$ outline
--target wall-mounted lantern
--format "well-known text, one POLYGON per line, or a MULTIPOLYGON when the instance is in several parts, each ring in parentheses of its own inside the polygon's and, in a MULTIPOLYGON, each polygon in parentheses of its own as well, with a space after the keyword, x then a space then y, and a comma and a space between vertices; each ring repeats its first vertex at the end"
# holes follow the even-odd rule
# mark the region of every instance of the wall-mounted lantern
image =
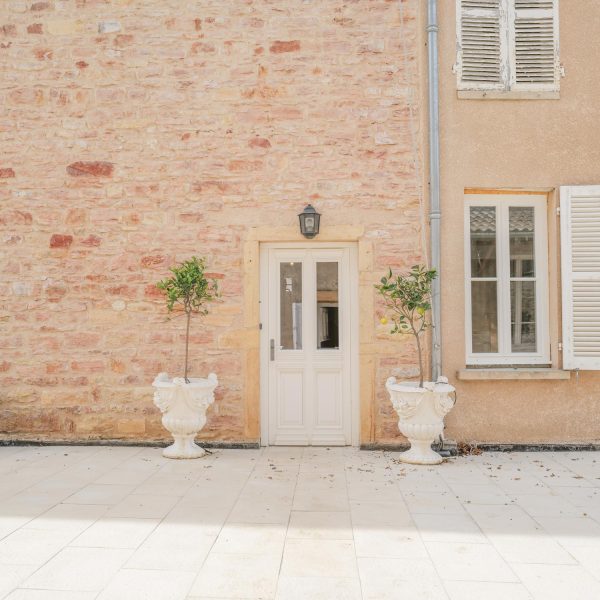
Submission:
POLYGON ((320 215, 310 204, 305 207, 303 212, 298 215, 300 224, 300 228, 302 235, 309 239, 314 238, 319 233, 320 219, 320 215))

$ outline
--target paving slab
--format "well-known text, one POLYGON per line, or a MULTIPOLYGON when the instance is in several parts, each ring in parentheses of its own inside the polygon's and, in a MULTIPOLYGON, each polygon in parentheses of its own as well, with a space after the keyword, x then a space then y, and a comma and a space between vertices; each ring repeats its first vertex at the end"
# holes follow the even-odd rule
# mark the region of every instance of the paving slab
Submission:
POLYGON ((589 600, 600 598, 600 452, 499 453, 452 458, 438 466, 418 467, 400 463, 397 453, 349 448, 299 448, 275 447, 256 450, 218 450, 196 461, 165 460, 158 447, 0 447, 0 600, 96 600, 119 599, 178 600, 227 599, 300 600, 494 599, 527 600, 562 598, 589 600))

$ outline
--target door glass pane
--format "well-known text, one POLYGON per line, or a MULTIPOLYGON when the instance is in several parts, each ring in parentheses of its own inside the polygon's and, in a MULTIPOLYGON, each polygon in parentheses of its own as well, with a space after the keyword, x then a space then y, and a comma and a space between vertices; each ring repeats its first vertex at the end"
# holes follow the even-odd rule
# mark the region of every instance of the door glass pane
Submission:
POLYGON ((317 292, 317 349, 339 349, 339 310, 338 287, 338 262, 317 262, 316 266, 317 292))
POLYGON ((302 349, 302 262, 282 262, 280 265, 280 345, 282 350, 302 349))
POLYGON ((526 352, 531 353, 536 352, 536 316, 535 285, 535 281, 511 281, 510 285, 511 305, 511 336, 512 352, 526 352))
POLYGON ((475 278, 480 277, 496 277, 496 211, 495 207, 470 207, 471 265, 471 277, 475 278))
POLYGON ((510 277, 535 277, 534 258, 534 207, 509 207, 510 243, 510 277))
POLYGON ((497 285, 495 281, 472 281, 471 288, 472 294, 472 351, 475 353, 493 353, 498 351, 497 285))

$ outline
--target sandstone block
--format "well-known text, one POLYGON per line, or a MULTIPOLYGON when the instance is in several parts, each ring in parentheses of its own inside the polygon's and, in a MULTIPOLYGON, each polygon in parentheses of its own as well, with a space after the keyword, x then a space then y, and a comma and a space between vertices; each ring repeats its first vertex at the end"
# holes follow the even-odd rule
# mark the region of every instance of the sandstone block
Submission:
POLYGON ((82 22, 77 20, 69 19, 59 19, 55 20, 47 21, 46 30, 50 35, 63 36, 75 35, 82 31, 82 22))
POLYGON ((234 172, 248 172, 260 170, 263 166, 262 161, 254 160, 233 160, 229 162, 228 169, 234 172))
POLYGON ((81 242, 80 243, 85 246, 90 247, 96 247, 100 245, 101 243, 101 238, 96 235, 92 234, 81 240, 81 242))
POLYGON ((103 21, 98 24, 98 33, 103 34, 121 32, 121 25, 119 21, 103 21))
POLYGON ((15 0, 13 1, 8 3, 8 8, 13 12, 19 13, 23 13, 27 12, 28 7, 28 3, 25 2, 21 0, 15 0))
POLYGON ((134 36, 130 34, 120 34, 115 37, 114 41, 114 45, 119 48, 122 48, 132 44, 134 41, 134 36))
POLYGON ((86 210, 79 208, 69 209, 65 221, 66 224, 75 225, 80 225, 86 222, 86 210))
POLYGON ((31 225, 32 221, 32 217, 31 213, 23 211, 18 210, 15 210, 0 214, 0 224, 7 225, 31 225))
POLYGON ((102 161, 78 161, 67 166, 67 173, 74 177, 111 177, 115 166, 111 163, 102 161))
POLYGON ((15 25, 11 24, 7 24, 0 26, 0 34, 1 34, 7 37, 16 37, 17 33, 17 30, 15 25))
POLYGON ((141 262, 141 266, 148 268, 153 268, 165 265, 167 260, 167 257, 163 255, 150 255, 142 257, 141 262))
POLYGON ((48 301, 55 303, 60 301, 64 297, 67 292, 67 287, 62 284, 54 284, 47 287, 45 291, 48 301))
POLYGON ((249 140, 248 145, 252 148, 270 148, 271 144, 269 140, 268 139, 256 137, 249 140))
POLYGON ((137 418, 120 418, 117 423, 117 432, 125 434, 141 434, 145 433, 146 428, 145 417, 139 417, 137 418))
POLYGON ((298 51, 300 50, 300 41, 296 40, 290 41, 276 41, 272 43, 269 49, 271 53, 282 53, 298 51))
POLYGON ((17 281, 13 282, 11 287, 13 295, 18 296, 30 296, 33 292, 33 286, 31 282, 17 281))
POLYGON ((60 388, 50 389, 47 388, 42 391, 40 399, 42 405, 46 407, 60 408, 65 407, 72 407, 85 406, 89 401, 90 393, 86 390, 77 390, 60 388))
POLYGON ((43 89, 29 88, 22 88, 10 92, 8 95, 9 100, 13 103, 19 105, 36 105, 38 106, 44 104, 45 96, 43 89))
POLYGON ((70 247, 73 241, 73 236, 71 235, 57 234, 53 234, 50 240, 50 248, 66 248, 70 247))
POLYGON ((18 404, 33 404, 39 402, 40 397, 40 393, 30 388, 16 388, 16 387, 3 391, 3 403, 9 404, 13 403, 18 404))
POLYGON ((259 335, 258 331, 255 329, 250 330, 248 329, 241 329, 236 330, 231 330, 219 336, 218 340, 219 348, 227 349, 234 348, 238 348, 238 349, 251 347, 255 346, 259 335))

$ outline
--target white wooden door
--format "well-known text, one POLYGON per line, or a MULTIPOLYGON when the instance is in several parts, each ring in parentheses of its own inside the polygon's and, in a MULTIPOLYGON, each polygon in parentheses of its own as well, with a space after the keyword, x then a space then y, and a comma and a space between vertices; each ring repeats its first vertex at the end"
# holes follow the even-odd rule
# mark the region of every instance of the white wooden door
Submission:
POLYGON ((268 420, 266 424, 268 445, 348 445, 352 443, 352 379, 350 371, 353 346, 351 320, 351 248, 286 248, 268 247, 262 254, 264 265, 261 303, 267 303, 262 307, 263 323, 263 383, 268 388, 262 392, 266 397, 268 420))

